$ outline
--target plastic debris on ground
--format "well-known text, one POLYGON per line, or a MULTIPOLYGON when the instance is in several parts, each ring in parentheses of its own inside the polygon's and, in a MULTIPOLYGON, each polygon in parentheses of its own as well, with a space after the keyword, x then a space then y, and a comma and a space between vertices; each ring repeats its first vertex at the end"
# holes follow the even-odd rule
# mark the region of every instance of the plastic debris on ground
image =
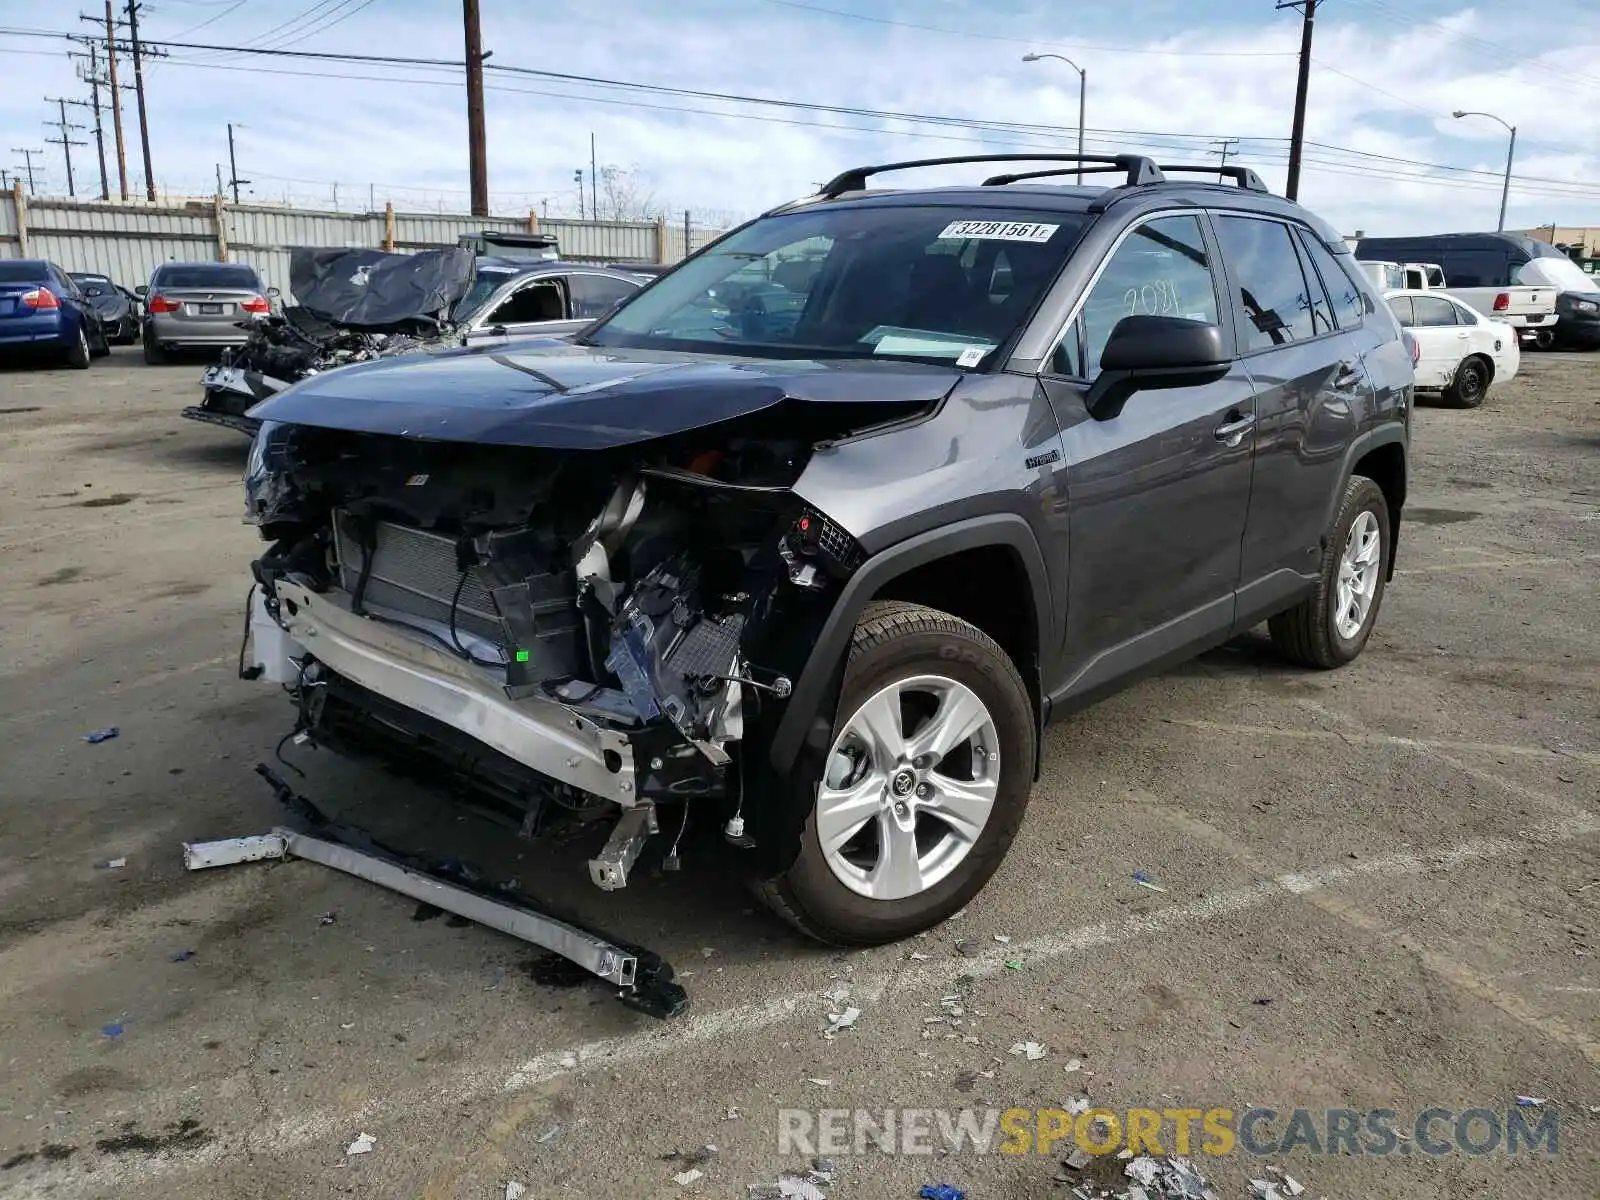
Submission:
POLYGON ((127 861, 126 857, 120 857, 116 858, 98 861, 93 864, 95 869, 105 870, 110 869, 121 869, 126 867, 127 861))
POLYGON ((188 961, 196 957, 196 952, 192 949, 186 949, 171 954, 171 961, 175 963, 180 963, 188 961))
POLYGON ((1516 1104, 1520 1107, 1536 1107, 1541 1106, 1547 1103, 1549 1099, 1531 1096, 1519 1095, 1516 1098, 1516 1104))
POLYGON ((120 735, 120 729, 116 727, 109 727, 105 729, 98 730, 82 735, 82 740, 90 744, 98 744, 115 738, 120 735))
POLYGON ((1065 1064, 1063 1069, 1065 1073, 1075 1073, 1082 1070, 1083 1064, 1081 1060, 1077 1058, 1072 1058, 1065 1064))
POLYGON ((370 1134, 363 1132, 346 1148, 346 1155, 359 1155, 371 1153, 375 1146, 375 1138, 370 1134))
POLYGON ((1067 1101, 1065 1108, 1069 1114, 1075 1116, 1087 1113, 1090 1109, 1090 1100, 1085 1096, 1076 1096, 1067 1101))
POLYGON ((1031 1041, 1014 1043, 1009 1050, 1011 1054, 1025 1057, 1029 1061, 1036 1061, 1046 1056, 1047 1050, 1043 1045, 1031 1041))
POLYGON ((1007 960, 1004 965, 1008 969, 1018 971, 1023 970, 1023 963, 1018 960, 1007 960))
POLYGON ((692 1168, 674 1175, 675 1182, 681 1186, 687 1186, 696 1182, 704 1177, 705 1173, 697 1168, 692 1168))
POLYGON ((318 918, 319 925, 329 925, 337 922, 337 911, 330 910, 320 914, 318 918))
POLYGON ((970 939, 961 939, 954 944, 954 948, 957 953, 965 957, 975 957, 979 952, 979 948, 978 943, 970 939))
POLYGON ((833 984, 822 994, 822 998, 831 1005, 838 1006, 849 998, 850 988, 848 984, 841 981, 833 984))
POLYGON ((1089 1165, 1094 1157, 1080 1147, 1076 1147, 1063 1161, 1064 1166, 1076 1171, 1080 1171, 1089 1165))
POLYGON ((1124 1169, 1125 1174, 1147 1191, 1148 1200, 1220 1200, 1203 1175, 1197 1171, 1188 1159, 1177 1156, 1157 1159, 1150 1156, 1141 1155, 1128 1161, 1124 1169))
POLYGON ((966 1193, 950 1184, 939 1183, 935 1184, 924 1185, 918 1195, 921 1200, 966 1200, 966 1193))
POLYGON ((122 1036, 125 1030, 125 1024, 123 1020, 117 1020, 103 1025, 101 1031, 102 1036, 108 1039, 116 1039, 122 1036))
POLYGON ((554 1124, 536 1137, 536 1142, 542 1144, 549 1142, 559 1134, 562 1128, 560 1123, 554 1124))
POLYGON ((828 1014, 829 1025, 824 1031, 824 1038, 832 1039, 837 1033, 853 1027, 861 1015, 861 1010, 852 1006, 844 1008, 842 1012, 828 1014))
POLYGON ((775 1183, 747 1185, 746 1200, 827 1200, 824 1187, 832 1182, 833 1177, 832 1164, 825 1160, 814 1160, 814 1168, 803 1175, 791 1173, 783 1173, 775 1183), (825 1171, 816 1168, 825 1163, 829 1169, 825 1171))
POLYGON ((1011 938, 1007 935, 996 934, 992 936, 994 941, 1000 944, 1009 944, 1011 938))
POLYGON ((522 1200, 527 1194, 527 1186, 519 1181, 511 1180, 505 1184, 504 1200, 522 1200))
POLYGON ((820 1087, 831 1087, 834 1081, 830 1078, 810 1077, 807 1082, 820 1087))
POLYGON ((1148 873, 1142 870, 1137 870, 1132 873, 1132 880, 1139 885, 1153 891, 1160 892, 1166 892, 1166 888, 1156 883, 1148 873))
POLYGON ((909 961, 925 961, 929 960, 930 956, 924 953, 918 952, 912 952, 909 956, 909 961))

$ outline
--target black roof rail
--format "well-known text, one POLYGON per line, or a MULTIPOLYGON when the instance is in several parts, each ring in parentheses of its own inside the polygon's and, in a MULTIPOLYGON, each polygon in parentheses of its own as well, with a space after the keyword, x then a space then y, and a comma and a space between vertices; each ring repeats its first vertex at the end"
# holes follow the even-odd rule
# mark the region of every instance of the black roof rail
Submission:
POLYGON ((1112 165, 1080 166, 1075 166, 1036 171, 996 175, 983 180, 981 186, 1003 186, 1022 181, 1046 177, 1083 174, 1122 173, 1123 167, 1112 165))
POLYGON ((1232 179, 1242 189, 1269 194, 1270 190, 1253 170, 1247 167, 1206 165, 1161 164, 1158 169, 1163 172, 1216 174, 1221 178, 1232 179))
POLYGON ((848 192, 864 190, 869 177, 886 172, 924 167, 975 163, 1036 161, 1105 164, 1126 172, 1126 186, 1159 183, 1165 181, 1160 169, 1149 157, 1140 155, 1006 154, 933 158, 851 168, 835 176, 820 189, 818 195, 825 199, 831 199, 848 192))

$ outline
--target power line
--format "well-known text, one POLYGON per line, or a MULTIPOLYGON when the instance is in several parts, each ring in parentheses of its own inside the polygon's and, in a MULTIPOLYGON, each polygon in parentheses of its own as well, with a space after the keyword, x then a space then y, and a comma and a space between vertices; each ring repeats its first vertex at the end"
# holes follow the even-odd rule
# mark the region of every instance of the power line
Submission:
POLYGON ((1032 46, 1045 45, 1071 49, 1179 57, 1221 57, 1225 58, 1290 57, 1290 51, 1198 51, 1121 46, 1100 44, 1047 42, 1037 38, 1023 38, 929 25, 823 7, 794 0, 764 0, 771 4, 786 8, 881 25, 956 36, 966 39, 985 40, 1032 46))

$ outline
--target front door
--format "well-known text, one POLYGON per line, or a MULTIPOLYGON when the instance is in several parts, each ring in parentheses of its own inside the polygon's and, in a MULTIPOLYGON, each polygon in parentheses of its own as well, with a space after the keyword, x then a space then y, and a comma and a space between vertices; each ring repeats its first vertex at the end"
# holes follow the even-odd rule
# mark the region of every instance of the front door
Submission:
POLYGON ((1131 673, 1175 662, 1224 637, 1231 624, 1250 486, 1254 415, 1250 380, 1240 365, 1219 382, 1187 388, 1151 388, 1136 392, 1113 418, 1096 419, 1084 408, 1084 396, 1099 371, 1099 356, 1119 319, 1140 314, 1175 316, 1229 327, 1214 267, 1215 253, 1201 217, 1184 214, 1151 217, 1125 234, 1111 254, 1040 379, 1062 427, 1069 517, 1067 622, 1062 656, 1065 684, 1055 702, 1083 702, 1131 673))
POLYGON ((1397 297, 1390 302, 1391 308, 1417 341, 1420 353, 1415 372, 1417 387, 1432 388, 1448 386, 1453 380, 1458 366, 1471 348, 1471 327, 1461 324, 1455 305, 1443 297, 1418 295, 1410 297, 1397 297), (1399 305, 1403 299, 1409 307, 1410 312, 1403 315, 1399 305))

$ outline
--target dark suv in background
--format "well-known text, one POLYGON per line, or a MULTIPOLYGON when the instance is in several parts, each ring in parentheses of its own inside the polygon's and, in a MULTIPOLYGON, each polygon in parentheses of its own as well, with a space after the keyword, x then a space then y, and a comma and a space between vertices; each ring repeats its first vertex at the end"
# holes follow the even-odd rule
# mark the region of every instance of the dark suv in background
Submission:
POLYGON ((1006 155, 860 167, 722 237, 567 343, 532 341, 359 364, 307 380, 252 410, 263 421, 246 474, 247 512, 269 546, 254 568, 255 674, 289 685, 300 730, 318 743, 388 761, 474 795, 526 832, 620 811, 617 833, 589 868, 600 887, 619 887, 645 839, 703 816, 718 821, 768 904, 806 932, 835 943, 877 943, 922 930, 963 907, 995 870, 1018 829, 1038 770, 1043 723, 1265 622, 1284 656, 1308 668, 1338 668, 1362 652, 1391 579, 1406 488, 1413 363, 1398 326, 1334 230, 1237 167, 1219 184, 1214 166, 1161 166, 1140 156, 1006 155), (867 181, 896 169, 1022 159, 1059 164, 952 188, 875 191, 867 181), (1084 163, 1111 186, 1064 183, 1084 163))

